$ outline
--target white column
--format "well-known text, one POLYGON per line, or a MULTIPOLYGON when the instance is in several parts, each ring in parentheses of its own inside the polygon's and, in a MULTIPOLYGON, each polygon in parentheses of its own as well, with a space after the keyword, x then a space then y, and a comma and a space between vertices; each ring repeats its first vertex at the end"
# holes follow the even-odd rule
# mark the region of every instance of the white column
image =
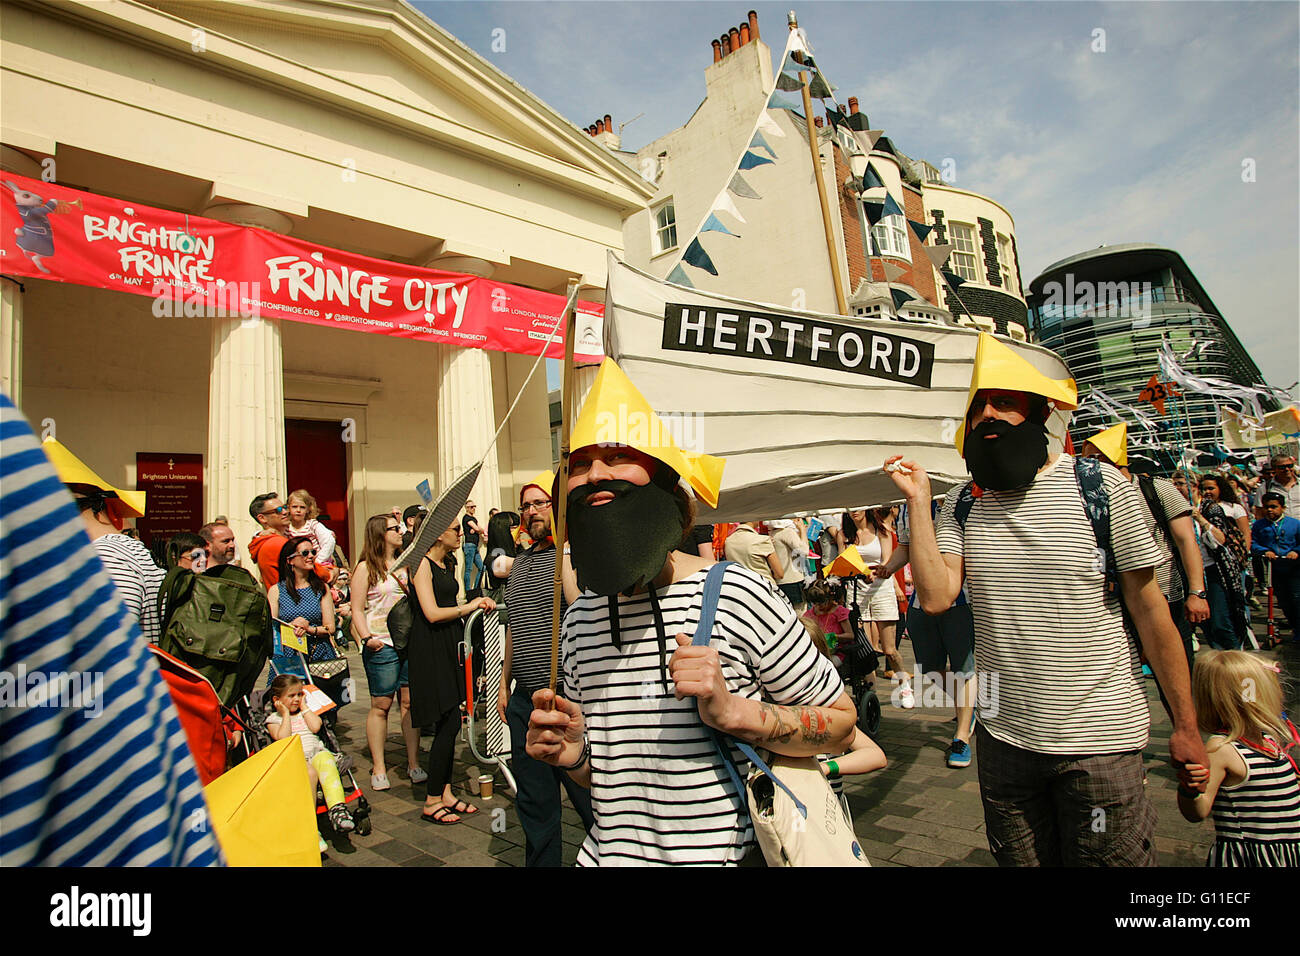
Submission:
MULTIPOLYGON (((439 380, 437 410, 438 467, 438 489, 444 489, 482 456, 495 432, 490 362, 488 355, 480 349, 437 346, 439 353, 439 380)), ((481 515, 486 515, 491 507, 501 507, 499 468, 494 447, 487 457, 472 494, 481 515)))
POLYGON ((3 276, 0 280, 0 390, 7 394, 16 407, 21 408, 22 358, 23 292, 19 283, 3 276))
MULTIPOLYGON (((260 528, 248 511, 249 502, 257 495, 273 491, 287 497, 282 347, 279 322, 265 319, 213 318, 212 325, 207 466, 206 517, 226 514, 235 533, 244 567, 257 574, 245 548, 260 528)), ((292 221, 274 210, 239 204, 225 204, 208 208, 208 217, 287 233, 292 221)))

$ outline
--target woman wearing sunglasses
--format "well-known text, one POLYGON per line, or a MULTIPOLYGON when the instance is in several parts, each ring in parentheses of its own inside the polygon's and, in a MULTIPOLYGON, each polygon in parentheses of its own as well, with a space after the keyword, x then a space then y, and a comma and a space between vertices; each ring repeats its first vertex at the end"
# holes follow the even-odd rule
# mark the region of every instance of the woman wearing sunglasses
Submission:
MULTIPOLYGON (((328 587, 314 571, 318 550, 314 538, 306 536, 296 536, 288 539, 281 550, 278 563, 279 580, 267 593, 273 618, 291 625, 298 638, 306 637, 308 661, 333 657, 329 639, 335 628, 335 611, 328 587)), ((272 660, 273 674, 289 673, 308 680, 307 672, 298 651, 291 648, 283 648, 272 660)))

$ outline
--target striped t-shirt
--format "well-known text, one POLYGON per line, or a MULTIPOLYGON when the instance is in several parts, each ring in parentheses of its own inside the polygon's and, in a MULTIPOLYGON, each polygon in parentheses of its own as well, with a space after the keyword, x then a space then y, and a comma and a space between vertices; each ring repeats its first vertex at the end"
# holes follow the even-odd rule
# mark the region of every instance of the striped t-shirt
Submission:
MULTIPOLYGON (((737 864, 755 840, 752 826, 740 818, 738 798, 693 698, 676 700, 670 673, 666 687, 661 677, 661 647, 647 593, 618 598, 622 649, 612 644, 607 597, 586 592, 571 606, 563 621, 563 669, 570 697, 582 706, 591 748, 591 793, 595 823, 580 851, 578 865, 677 864, 737 864)), ((711 645, 718 652, 730 693, 790 705, 830 706, 843 694, 843 685, 830 661, 818 652, 795 613, 773 585, 742 567, 730 566, 724 574, 711 645)), ((692 635, 699 622, 706 569, 658 591, 667 645, 664 667, 677 647, 676 634, 692 635)))
MULTIPOLYGON (((511 641, 510 673, 518 688, 529 696, 550 685, 550 667, 552 640, 553 596, 556 550, 553 546, 534 545, 516 556, 506 580, 505 601, 509 614, 508 625, 511 641)), ((561 596, 562 612, 567 606, 561 596)))
MULTIPOLYGON (((1172 549, 1177 546, 1175 541, 1169 536, 1165 525, 1161 524, 1151 512, 1145 497, 1139 488, 1139 497, 1142 505, 1144 521, 1163 557, 1156 568, 1157 582, 1167 601, 1174 602, 1185 597, 1182 575, 1175 572, 1172 549)), ((1153 486, 1168 521, 1191 514, 1191 508, 1188 501, 1168 479, 1158 477, 1153 479, 1153 486)), ((1138 488, 1138 479, 1135 475, 1132 480, 1134 487, 1138 488)))
MULTIPOLYGON (((1061 455, 1026 487, 1010 491, 985 491, 975 502, 963 530, 953 515, 958 496, 948 495, 937 528, 939 551, 964 557, 966 581, 975 622, 977 669, 990 677, 991 706, 981 706, 980 720, 990 734, 1007 744, 1036 752, 1062 754, 1117 753, 1142 749, 1147 741, 1149 718, 1136 648, 1125 634, 1118 599, 1106 591, 1104 555, 1099 554, 1070 456, 1061 455)), ((1157 566, 1161 556, 1145 524, 1139 492, 1111 465, 1101 464, 1109 505, 1112 548, 1119 572, 1157 566)))
POLYGON ((4 394, 0 393, 0 654, 0 861, 7 866, 36 865, 89 867, 215 865, 220 857, 193 760, 175 707, 157 665, 92 546, 72 500, 29 427, 4 394))
POLYGON ((158 614, 157 603, 158 592, 166 576, 166 571, 155 564, 148 549, 139 541, 123 534, 111 533, 95 539, 94 545, 128 610, 135 618, 144 637, 151 643, 157 644, 161 636, 161 625, 158 614))

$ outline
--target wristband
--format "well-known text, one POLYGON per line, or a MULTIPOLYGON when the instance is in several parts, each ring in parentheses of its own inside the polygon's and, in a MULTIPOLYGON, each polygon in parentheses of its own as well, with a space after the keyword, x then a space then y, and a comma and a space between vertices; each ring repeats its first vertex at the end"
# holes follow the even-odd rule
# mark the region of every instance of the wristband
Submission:
POLYGON ((583 749, 578 759, 574 764, 566 766, 557 765, 557 768, 566 771, 574 771, 580 769, 590 759, 591 751, 589 741, 584 733, 583 749))
POLYGON ((834 760, 828 760, 826 764, 828 771, 828 777, 840 777, 840 771, 837 762, 834 760))

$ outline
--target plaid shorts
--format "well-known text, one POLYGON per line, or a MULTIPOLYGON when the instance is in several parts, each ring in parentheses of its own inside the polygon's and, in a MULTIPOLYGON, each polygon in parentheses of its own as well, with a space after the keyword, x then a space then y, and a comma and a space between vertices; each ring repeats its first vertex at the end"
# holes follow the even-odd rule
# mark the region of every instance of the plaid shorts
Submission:
POLYGON ((1155 835, 1156 813, 1146 794, 1141 751, 1094 755, 1055 755, 1024 750, 995 739, 982 725, 978 728, 977 751, 978 773, 990 850, 1000 866, 1063 866, 1132 867, 1156 865, 1155 835))

